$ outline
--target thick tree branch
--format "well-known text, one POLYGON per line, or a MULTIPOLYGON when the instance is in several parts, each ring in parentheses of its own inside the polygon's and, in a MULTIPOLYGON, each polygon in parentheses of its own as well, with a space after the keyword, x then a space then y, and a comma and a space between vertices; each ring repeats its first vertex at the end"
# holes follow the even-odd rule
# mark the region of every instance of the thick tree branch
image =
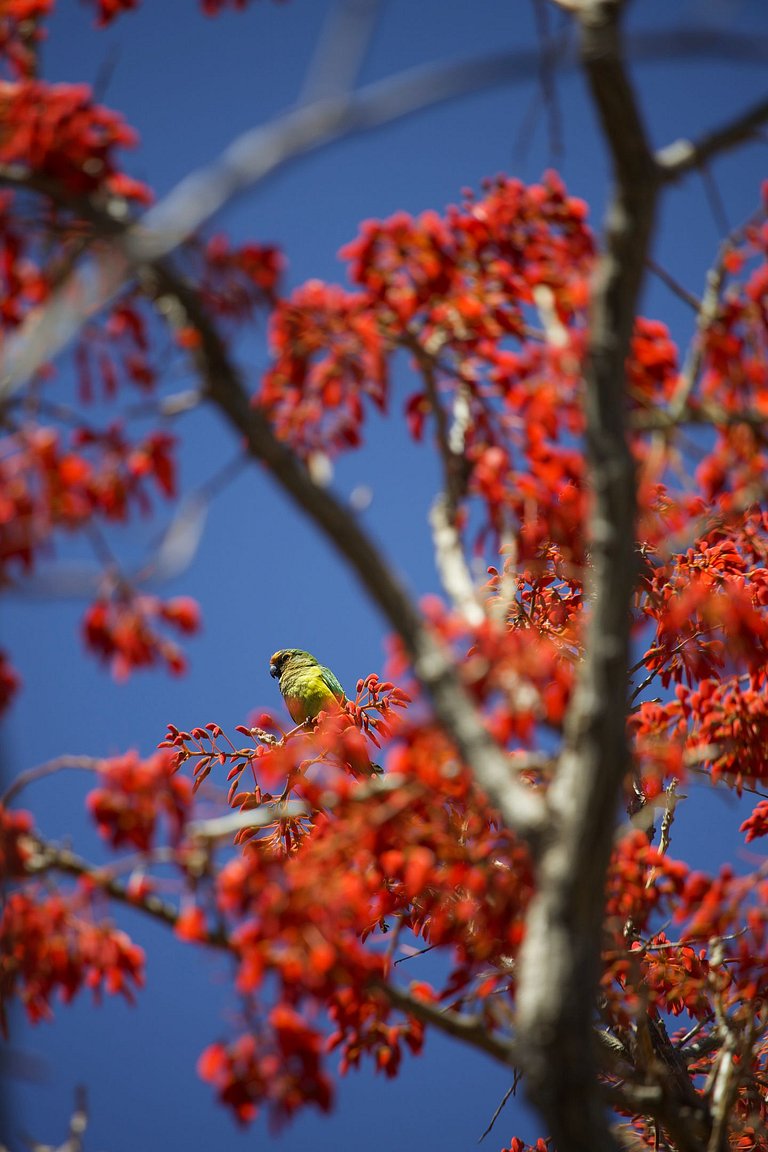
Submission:
POLYGON ((617 800, 628 765, 625 728, 627 667, 629 663, 629 604, 635 578, 634 541, 635 497, 634 469, 626 434, 624 369, 653 221, 657 184, 656 169, 626 70, 619 32, 621 0, 582 0, 576 6, 583 65, 613 162, 615 186, 606 224, 604 246, 594 279, 590 337, 585 374, 588 454, 593 495, 589 531, 592 562, 589 617, 584 659, 566 724, 564 752, 549 795, 553 825, 539 862, 537 891, 530 908, 520 966, 518 1035, 530 1097, 544 1114, 559 1152, 611 1152, 618 1146, 604 1116, 592 1033, 594 998, 598 978, 605 875, 612 847, 617 800))

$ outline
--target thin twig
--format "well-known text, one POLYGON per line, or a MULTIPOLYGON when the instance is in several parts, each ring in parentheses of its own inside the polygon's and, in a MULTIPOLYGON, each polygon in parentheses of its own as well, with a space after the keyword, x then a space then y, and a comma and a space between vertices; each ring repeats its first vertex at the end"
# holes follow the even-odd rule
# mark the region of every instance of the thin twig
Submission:
POLYGON ((764 98, 695 141, 681 139, 665 147, 656 153, 655 158, 662 181, 673 182, 695 168, 701 168, 711 159, 723 152, 729 150, 750 139, 768 119, 768 98, 764 98))
POLYGON ((512 1084, 505 1093, 501 1101, 495 1110, 487 1126, 479 1138, 477 1143, 481 1143, 494 1127, 495 1123, 509 1099, 514 1095, 522 1074, 516 1069, 512 1084))
POLYGON ((724 202, 717 183, 710 166, 704 162, 700 169, 701 177, 706 197, 714 222, 719 237, 726 236, 733 230, 729 222, 724 202))
POLYGON ((546 0, 534 0, 534 13, 540 50, 539 80, 543 102, 547 113, 547 120, 549 131, 549 147, 552 158, 557 161, 561 160, 564 154, 562 118, 556 85, 557 41, 552 37, 548 17, 549 10, 546 0))
POLYGON ((701 306, 701 301, 676 280, 671 274, 650 256, 646 262, 648 269, 655 275, 680 299, 698 314, 701 306))

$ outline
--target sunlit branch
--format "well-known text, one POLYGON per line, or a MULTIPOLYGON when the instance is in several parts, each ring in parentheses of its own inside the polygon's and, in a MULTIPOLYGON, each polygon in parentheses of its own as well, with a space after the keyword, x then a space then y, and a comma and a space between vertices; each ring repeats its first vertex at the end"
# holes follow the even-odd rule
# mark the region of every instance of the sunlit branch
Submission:
POLYGON ((671 840, 671 827, 674 821, 677 804, 682 797, 677 791, 679 782, 677 778, 673 778, 667 786, 665 807, 661 825, 659 850, 662 855, 668 851, 671 840))
POLYGON ((722 246, 717 260, 707 274, 705 288, 697 318, 695 335, 677 387, 667 409, 674 424, 688 409, 689 402, 698 381, 704 357, 704 341, 707 333, 717 316, 720 303, 720 297, 725 275, 725 258, 728 248, 727 244, 722 246))
POLYGON ((435 426, 435 438, 443 469, 443 490, 434 500, 429 517, 435 551, 436 566, 444 589, 458 612, 473 626, 483 621, 484 613, 467 563, 457 519, 461 503, 466 493, 468 469, 465 453, 465 435, 470 412, 463 385, 459 382, 455 395, 452 421, 439 394, 437 379, 441 336, 425 348, 416 332, 402 342, 412 352, 421 373, 435 426))
POLYGON ((281 820, 293 820, 310 816, 312 811, 303 801, 287 801, 283 802, 264 802, 256 809, 230 813, 221 817, 188 823, 186 833, 189 839, 194 840, 210 841, 230 840, 234 834, 244 829, 256 829, 270 826, 281 820))

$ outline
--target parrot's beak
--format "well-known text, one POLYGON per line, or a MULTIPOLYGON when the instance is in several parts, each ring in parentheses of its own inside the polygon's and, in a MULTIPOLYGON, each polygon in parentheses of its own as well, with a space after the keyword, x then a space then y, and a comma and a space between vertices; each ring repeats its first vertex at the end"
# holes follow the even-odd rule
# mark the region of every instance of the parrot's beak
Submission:
POLYGON ((275 678, 279 678, 279 673, 277 665, 276 666, 273 662, 270 666, 270 673, 271 677, 275 678))

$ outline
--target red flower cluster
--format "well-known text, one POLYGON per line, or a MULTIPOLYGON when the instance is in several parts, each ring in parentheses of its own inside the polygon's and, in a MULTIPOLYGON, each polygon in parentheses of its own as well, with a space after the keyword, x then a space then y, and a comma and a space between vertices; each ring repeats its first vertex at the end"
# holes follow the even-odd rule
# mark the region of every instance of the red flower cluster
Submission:
POLYGON ((142 760, 135 751, 103 761, 99 768, 100 786, 89 793, 86 804, 102 835, 115 850, 123 845, 132 846, 141 852, 148 852, 155 844, 160 818, 167 820, 171 844, 179 844, 192 801, 192 786, 189 780, 174 773, 171 755, 164 750, 142 760))
POLYGON ((275 305, 285 262, 279 248, 248 243, 235 248, 225 234, 217 233, 204 244, 189 244, 189 252, 199 249, 199 288, 202 299, 211 312, 222 319, 240 322, 251 318, 256 308, 275 305))
POLYGON ((177 676, 186 670, 186 660, 179 646, 161 630, 169 627, 178 633, 189 635, 195 633, 200 627, 199 610, 196 602, 187 597, 174 598, 165 602, 154 596, 136 593, 131 588, 117 588, 111 598, 99 598, 88 608, 83 621, 83 637, 87 647, 109 665, 116 680, 125 679, 132 671, 161 664, 177 676))
POLYGON ((540 1137, 534 1145, 527 1144, 520 1138, 514 1137, 508 1147, 502 1150, 502 1152, 550 1152, 550 1142, 540 1137))
POLYGON ((132 289, 122 295, 102 323, 92 322, 84 326, 74 352, 74 361, 77 374, 79 394, 83 402, 90 403, 95 397, 114 398, 121 384, 126 384, 145 392, 151 391, 156 383, 156 371, 153 365, 154 351, 151 346, 151 327, 146 314, 146 303, 140 299, 136 290, 132 289))
POLYGON ((664 405, 670 401, 679 383, 678 351, 665 324, 638 316, 631 346, 631 356, 627 366, 627 390, 632 407, 650 410, 656 405, 664 405))
POLYGON ((265 375, 258 398, 281 436, 305 454, 359 445, 360 427, 364 417, 364 398, 371 400, 381 411, 385 410, 388 387, 384 340, 365 297, 312 281, 294 292, 288 300, 280 302, 271 323, 270 338, 275 357, 273 365, 265 375))
POLYGON ((49 179, 74 196, 87 195, 100 191, 147 203, 151 197, 146 186, 125 176, 117 166, 114 153, 118 148, 136 146, 136 136, 120 115, 94 103, 87 85, 49 84, 33 79, 0 82, 0 111, 4 129, 0 136, 0 164, 23 164, 39 178, 49 179))
POLYGON ((20 78, 31 76, 34 71, 38 46, 45 37, 45 33, 40 23, 44 17, 48 16, 53 8, 54 0, 4 0, 0 14, 0 59, 6 66, 11 76, 20 78))
POLYGON ((8 660, 6 654, 0 649, 0 716, 8 708, 20 686, 20 680, 18 675, 8 660))
POLYGON ((97 998, 103 990, 112 995, 119 994, 132 1002, 134 988, 142 986, 144 977, 144 953, 111 923, 90 918, 87 893, 77 892, 67 897, 60 894, 32 897, 29 892, 18 890, 7 895, 0 918, 0 1021, 4 1021, 5 1007, 12 999, 19 999, 32 1022, 51 1017, 50 1000, 55 992, 67 1003, 84 987, 89 987, 97 998))
POLYGON ((333 1093, 331 1080, 322 1068, 322 1037, 304 1021, 302 1017, 287 1005, 278 1005, 268 1014, 268 1038, 248 1033, 227 1044, 211 1044, 200 1057, 198 1071, 202 1079, 214 1084, 222 1102, 231 1107, 240 1122, 246 1123, 253 1119, 262 1100, 270 1099, 269 1118, 276 1127, 303 1107, 313 1105, 326 1113, 331 1107, 333 1093))
POLYGON ((0 875, 8 879, 20 879, 25 875, 27 866, 34 850, 32 813, 25 811, 11 811, 0 804, 0 875))
MULTIPOLYGON (((656 635, 648 649, 644 663, 648 670, 659 672, 663 686, 684 681, 690 684, 709 676, 718 675, 726 665, 752 671, 763 667, 768 659, 768 571, 760 554, 764 539, 768 539, 762 513, 746 518, 743 528, 724 534, 721 528, 700 537, 694 547, 646 570, 638 603, 642 616, 656 623, 656 635)), ((647 554, 652 562, 654 554, 648 549, 647 554)))
POLYGON ((11 192, 1 191, 0 196, 0 287, 2 291, 0 302, 0 324, 3 330, 9 330, 18 326, 32 307, 44 301, 48 294, 48 282, 31 255, 33 245, 31 241, 35 234, 35 228, 18 216, 18 201, 11 192))
POLYGON ((390 361, 399 350, 409 351, 426 386, 408 399, 406 411, 412 433, 419 439, 436 403, 467 406, 464 457, 469 470, 466 487, 486 504, 491 526, 498 531, 505 509, 514 515, 525 556, 534 556, 553 539, 580 551, 583 457, 571 438, 583 427, 578 395, 583 316, 594 249, 583 203, 567 196, 558 177, 550 172, 540 186, 503 179, 488 184, 484 197, 448 210, 444 218, 431 211, 415 220, 404 214, 365 225, 360 238, 342 251, 358 291, 351 293, 311 281, 278 306, 271 329, 274 361, 257 396, 279 432, 302 455, 340 450, 359 444, 367 399, 383 412, 388 406, 390 361), (559 339, 531 343, 528 330, 540 304, 559 339), (519 344, 519 352, 506 347, 509 340, 519 344))
POLYGON ((692 756, 708 767, 713 783, 723 778, 739 792, 743 783, 754 783, 768 779, 768 703, 765 696, 765 680, 763 675, 747 683, 740 680, 702 680, 694 691, 679 690, 681 712, 688 722, 690 733, 687 747, 692 756))

